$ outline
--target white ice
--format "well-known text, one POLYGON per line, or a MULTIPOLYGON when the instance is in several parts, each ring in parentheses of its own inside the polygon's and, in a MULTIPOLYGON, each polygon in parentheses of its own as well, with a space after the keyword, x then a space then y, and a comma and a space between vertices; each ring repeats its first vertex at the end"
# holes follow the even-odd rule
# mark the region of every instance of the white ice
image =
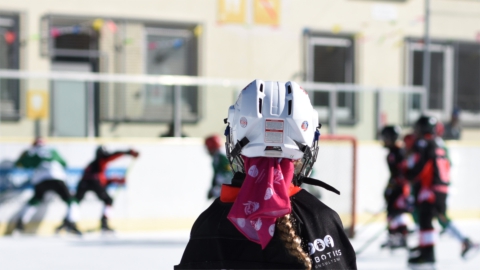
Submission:
MULTIPOLYGON (((173 269, 173 265, 179 262, 188 239, 189 231, 165 231, 161 232, 137 233, 118 233, 113 236, 107 236, 96 233, 87 234, 82 238, 66 235, 47 237, 19 235, 0 237, 0 269, 4 270, 15 269, 48 269, 52 270, 61 269, 113 269, 117 270, 124 269, 173 269)), ((407 269, 407 254, 405 250, 398 250, 392 253, 388 250, 381 250, 380 246, 387 236, 385 232, 357 257, 358 269, 407 269)), ((438 240, 436 256, 437 260, 436 269, 480 269, 480 254, 468 261, 461 259, 460 254, 460 243, 447 235, 442 235, 438 240)), ((373 223, 361 229, 356 238, 351 241, 353 245, 357 250, 373 235, 382 230, 384 223, 373 223)), ((473 241, 480 241, 480 220, 460 220, 455 223, 465 234, 471 237, 473 241)), ((412 247, 416 242, 416 235, 412 235, 409 240, 412 247)))

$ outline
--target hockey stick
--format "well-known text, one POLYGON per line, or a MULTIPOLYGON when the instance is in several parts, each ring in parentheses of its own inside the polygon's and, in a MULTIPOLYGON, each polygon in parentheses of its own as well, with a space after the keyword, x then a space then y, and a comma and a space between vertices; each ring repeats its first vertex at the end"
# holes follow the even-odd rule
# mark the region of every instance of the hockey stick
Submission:
POLYGON ((370 224, 377 220, 378 217, 382 215, 385 211, 386 210, 386 206, 383 206, 379 211, 375 213, 365 222, 364 222, 361 226, 355 233, 357 235, 361 232, 365 230, 370 224))
POLYGON ((366 241, 359 249, 355 251, 356 255, 359 255, 368 248, 371 244, 372 243, 385 232, 385 228, 383 228, 380 230, 366 241))
MULTIPOLYGON (((135 157, 134 157, 127 168, 126 172, 125 172, 123 188, 126 188, 127 182, 128 177, 133 168, 135 163, 136 163, 137 158, 135 157)), ((117 187, 114 194, 112 199, 115 201, 115 199, 118 195, 120 191, 120 189, 118 185, 117 187)))

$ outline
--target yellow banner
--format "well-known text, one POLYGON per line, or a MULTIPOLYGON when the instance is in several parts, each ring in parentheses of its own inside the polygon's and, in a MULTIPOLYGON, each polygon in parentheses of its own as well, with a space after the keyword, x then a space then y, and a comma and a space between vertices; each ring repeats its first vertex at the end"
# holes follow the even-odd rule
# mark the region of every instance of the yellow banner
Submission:
POLYGON ((218 0, 218 21, 221 23, 246 23, 246 0, 218 0))
POLYGON ((48 116, 49 100, 47 91, 43 90, 29 90, 27 93, 27 117, 33 120, 46 119, 48 116))
POLYGON ((280 22, 280 12, 281 0, 254 0, 254 24, 268 25, 277 26, 280 22))

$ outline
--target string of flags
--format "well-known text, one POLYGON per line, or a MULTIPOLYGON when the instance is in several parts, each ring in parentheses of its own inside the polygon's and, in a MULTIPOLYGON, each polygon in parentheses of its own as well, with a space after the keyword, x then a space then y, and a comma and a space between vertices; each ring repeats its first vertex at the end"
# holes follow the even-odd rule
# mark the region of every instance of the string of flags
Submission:
POLYGON ((71 26, 59 27, 52 27, 50 30, 50 35, 52 38, 56 38, 62 35, 68 34, 72 34, 89 33, 93 30, 99 32, 105 25, 109 31, 113 33, 117 32, 118 28, 115 22, 111 20, 107 20, 106 22, 102 19, 94 19, 91 23, 83 24, 79 24, 71 26))
POLYGON ((7 30, 7 31, 4 32, 3 35, 4 38, 6 43, 9 45, 13 44, 15 41, 17 37, 16 38, 16 33, 12 31, 7 30))
MULTIPOLYGON (((371 22, 365 21, 360 24, 361 30, 354 35, 355 40, 360 43, 364 43, 372 41, 376 41, 377 44, 381 45, 386 42, 393 39, 399 39, 393 41, 394 47, 399 48, 403 46, 403 42, 402 37, 404 33, 403 28, 398 26, 398 22, 396 20, 388 21, 388 22, 393 29, 389 30, 390 31, 374 35, 370 35, 366 34, 367 30, 370 26, 371 22)), ((424 16, 417 16, 408 21, 407 26, 412 27, 416 26, 424 23, 424 16)), ((330 33, 337 35, 343 31, 343 26, 337 23, 332 25, 330 29, 330 33)))
MULTIPOLYGON (((57 27, 52 27, 49 32, 49 37, 54 38, 68 34, 80 34, 82 33, 91 34, 92 30, 99 32, 103 29, 108 29, 111 33, 115 33, 119 30, 117 24, 112 20, 106 20, 99 18, 87 22, 71 26, 57 27)), ((375 36, 365 34, 365 30, 370 27, 370 22, 365 21, 360 24, 362 30, 355 34, 355 39, 360 43, 365 43, 374 40, 380 45, 389 40, 403 35, 403 29, 395 26, 397 26, 397 21, 391 21, 389 22, 392 27, 396 27, 396 29, 393 29, 386 33, 385 32, 375 36)), ((179 48, 184 45, 184 40, 179 38, 173 40, 167 41, 149 42, 148 47, 149 50, 166 47, 179 48)), ((19 37, 15 31, 0 29, 0 34, 8 45, 13 44, 19 37)), ((424 17, 419 15, 407 22, 407 25, 411 27, 424 23, 424 17)), ((338 24, 333 24, 330 30, 334 34, 340 34, 343 30, 343 25, 336 23, 338 24)), ((32 34, 30 37, 26 38, 20 42, 22 46, 27 41, 37 41, 41 39, 40 34, 32 34)), ((198 36, 202 35, 203 29, 200 25, 193 29, 193 34, 198 37, 198 36)), ((400 47, 404 44, 400 37, 400 40, 394 41, 394 47, 400 47)), ((135 41, 131 38, 126 38, 123 42, 126 45, 131 44, 135 41)), ((475 35, 474 40, 480 44, 480 29, 475 35)), ((304 31, 309 31, 306 27, 304 31)))
POLYGON ((148 43, 148 49, 151 50, 164 49, 168 48, 177 49, 183 46, 185 42, 184 40, 180 38, 178 38, 174 39, 165 41, 152 41, 148 43))

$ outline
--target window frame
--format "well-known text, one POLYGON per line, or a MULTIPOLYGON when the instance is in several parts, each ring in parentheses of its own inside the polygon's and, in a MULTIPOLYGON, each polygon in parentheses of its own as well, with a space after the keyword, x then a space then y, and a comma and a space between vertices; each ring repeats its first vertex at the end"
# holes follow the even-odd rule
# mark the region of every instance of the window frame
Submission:
MULTIPOLYGON (((10 28, 13 28, 16 33, 16 37, 13 44, 15 56, 14 55, 13 65, 7 69, 20 70, 21 52, 20 38, 21 36, 21 14, 18 12, 10 12, 0 11, 0 18, 5 18, 13 20, 15 24, 10 28)), ((15 115, 7 116, 1 113, 0 114, 0 121, 11 122, 17 122, 21 120, 22 116, 22 110, 21 101, 23 97, 22 92, 21 82, 19 79, 15 79, 16 82, 14 87, 17 91, 17 94, 13 102, 14 109, 16 114, 15 115)), ((13 78, 9 80, 14 80, 13 78)), ((0 37, 3 38, 3 35, 0 37)))
MULTIPOLYGON (((429 47, 430 52, 443 53, 443 70, 444 74, 443 83, 443 109, 432 109, 428 108, 429 102, 427 101, 426 113, 436 117, 442 121, 449 119, 449 116, 453 108, 452 100, 454 92, 453 76, 454 69, 453 64, 453 46, 444 42, 432 41, 429 47)), ((405 79, 406 85, 413 85, 414 69, 413 70, 414 55, 415 51, 423 52, 423 45, 420 40, 408 40, 405 44, 406 59, 405 60, 405 79)), ((413 95, 411 94, 406 94, 404 101, 404 114, 405 124, 408 125, 412 124, 421 114, 421 108, 417 110, 412 109, 413 95)), ((427 99, 429 99, 429 92, 427 95, 427 99)))
MULTIPOLYGON (((480 51, 480 44, 469 41, 457 40, 449 41, 438 39, 432 39, 430 46, 430 50, 436 52, 444 52, 444 74, 443 109, 439 110, 426 109, 426 113, 436 117, 441 121, 446 122, 450 120, 453 109, 457 106, 458 97, 458 65, 457 61, 458 47, 461 44, 472 44, 477 46, 480 51)), ((422 39, 409 37, 405 39, 405 68, 404 72, 405 76, 405 83, 408 85, 413 85, 413 50, 423 51, 422 39)), ((463 126, 480 127, 480 109, 477 113, 461 108, 460 120, 463 126)), ((411 125, 421 113, 420 111, 414 112, 410 106, 412 95, 406 94, 404 100, 404 125, 411 125)))
MULTIPOLYGON (((348 54, 345 66, 345 79, 344 83, 349 84, 354 84, 356 79, 356 48, 355 39, 353 34, 333 34, 325 32, 308 32, 304 34, 305 51, 304 64, 305 71, 304 74, 304 80, 314 82, 314 71, 315 67, 314 58, 314 52, 315 46, 332 46, 348 48, 347 52, 348 54)), ((352 100, 351 105, 353 108, 347 106, 343 107, 338 106, 339 97, 337 95, 337 124, 341 126, 351 126, 357 124, 359 121, 359 110, 360 94, 353 92, 344 92, 348 95, 352 95, 352 100), (343 109, 353 117, 339 118, 338 112, 343 109)), ((329 106, 316 106, 313 102, 313 92, 311 90, 309 94, 313 106, 319 114, 319 121, 328 122, 329 106)))

